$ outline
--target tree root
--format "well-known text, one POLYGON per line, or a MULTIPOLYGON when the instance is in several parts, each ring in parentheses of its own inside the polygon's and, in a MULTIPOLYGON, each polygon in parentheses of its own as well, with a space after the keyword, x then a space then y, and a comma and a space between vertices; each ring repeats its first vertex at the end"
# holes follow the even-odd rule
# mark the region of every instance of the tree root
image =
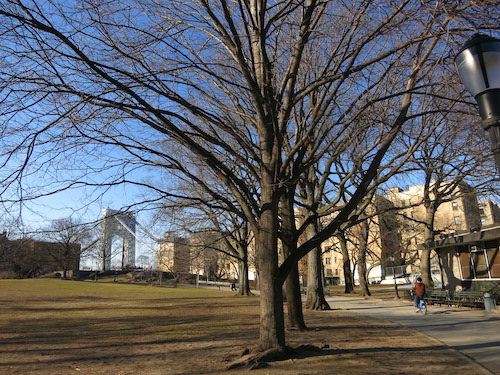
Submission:
POLYGON ((287 360, 288 359, 302 357, 311 355, 317 355, 323 351, 323 349, 312 345, 303 345, 294 349, 289 347, 281 348, 273 348, 263 351, 250 352, 248 349, 244 351, 242 356, 229 364, 226 368, 229 370, 242 367, 251 370, 268 367, 270 362, 287 360))
POLYGON ((327 310, 331 310, 331 308, 327 301, 326 300, 320 301, 321 300, 317 300, 313 303, 309 303, 308 305, 306 301, 306 308, 306 309, 311 310, 323 310, 321 311, 327 310))

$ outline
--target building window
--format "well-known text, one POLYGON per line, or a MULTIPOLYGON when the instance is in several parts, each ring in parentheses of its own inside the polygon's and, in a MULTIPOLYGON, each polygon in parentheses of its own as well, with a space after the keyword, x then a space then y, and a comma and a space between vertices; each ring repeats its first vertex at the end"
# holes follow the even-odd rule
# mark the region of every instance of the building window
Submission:
POLYGON ((337 269, 335 269, 335 275, 338 276, 339 274, 339 270, 337 269))
POLYGON ((458 210, 458 203, 456 202, 452 202, 452 208, 454 211, 458 210))
POLYGON ((332 269, 326 269, 326 276, 329 277, 333 276, 333 274, 332 269))
POLYGON ((471 262, 473 270, 474 278, 490 278, 488 267, 489 269, 488 264, 486 259, 486 255, 485 250, 481 249, 476 251, 471 251, 471 262))
POLYGON ((494 278, 500 278, 500 266, 499 245, 498 240, 492 240, 490 241, 486 241, 484 244, 486 260, 486 265, 488 269, 489 273, 489 277, 494 278))
POLYGON ((331 258, 330 257, 326 257, 325 260, 325 264, 330 265, 331 263, 331 258))
POLYGON ((455 216, 454 219, 454 221, 456 225, 460 225, 461 223, 461 218, 459 216, 455 216))
POLYGON ((493 240, 484 242, 484 248, 475 245, 465 246, 461 246, 456 249, 459 251, 463 279, 481 279, 500 278, 500 267, 499 244, 497 240, 493 240))

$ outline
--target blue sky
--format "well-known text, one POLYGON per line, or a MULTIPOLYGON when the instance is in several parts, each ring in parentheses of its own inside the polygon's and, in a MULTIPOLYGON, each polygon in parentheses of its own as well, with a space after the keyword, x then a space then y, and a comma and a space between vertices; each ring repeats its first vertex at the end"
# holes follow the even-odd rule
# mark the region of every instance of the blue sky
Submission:
MULTIPOLYGON (((17 238, 22 231, 30 234, 50 226, 52 220, 72 217, 79 221, 86 222, 94 222, 101 218, 102 209, 107 208, 118 210, 137 201, 140 197, 142 192, 133 186, 122 185, 111 188, 98 197, 100 190, 94 191, 94 197, 84 188, 63 191, 56 194, 30 201, 23 202, 21 210, 19 205, 12 205, 6 209, 2 207, 3 224, 7 226, 0 230, 9 232, 9 238, 17 238), (6 225, 21 214, 24 227, 6 225)), ((138 265, 137 258, 144 254, 149 258, 151 263, 155 259, 151 249, 156 249, 156 243, 144 233, 141 229, 137 227, 137 234, 148 246, 136 240, 136 265, 138 265)), ((136 217, 139 223, 145 227, 157 237, 161 237, 162 227, 152 228, 149 225, 151 221, 151 211, 136 212, 136 217)), ((96 258, 82 261, 82 268, 95 268, 96 258)), ((121 240, 116 239, 116 247, 121 240)))

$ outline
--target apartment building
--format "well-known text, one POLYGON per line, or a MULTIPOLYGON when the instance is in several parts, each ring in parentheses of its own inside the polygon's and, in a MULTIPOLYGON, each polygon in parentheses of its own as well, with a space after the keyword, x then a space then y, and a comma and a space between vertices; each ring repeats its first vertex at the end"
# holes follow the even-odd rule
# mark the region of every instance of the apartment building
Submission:
MULTIPOLYGON (((426 241, 424 237, 424 222, 426 211, 423 203, 424 185, 416 185, 404 189, 392 188, 376 196, 370 209, 374 214, 366 225, 359 225, 346 232, 347 248, 351 262, 351 266, 355 279, 358 280, 359 248, 364 245, 368 249, 366 260, 369 282, 378 283, 384 280, 388 281, 419 271, 420 253, 419 246, 426 241)), ((157 261, 158 269, 169 272, 195 274, 209 278, 238 279, 237 261, 214 249, 224 245, 216 243, 220 235, 207 233, 198 237, 183 238, 170 231, 158 244, 157 261)), ((443 238, 495 223, 500 221, 500 209, 494 202, 485 200, 478 202, 473 188, 465 184, 461 184, 454 190, 452 199, 445 200, 440 205, 435 216, 435 239, 443 238)), ((342 245, 336 236, 322 244, 322 256, 324 267, 324 275, 328 284, 344 283, 342 245)), ((305 257, 299 266, 301 274, 305 280, 307 270, 305 257)), ((249 280, 256 279, 256 271, 254 265, 250 263, 249 280)), ((439 271, 439 259, 434 256, 432 262, 435 272, 439 271)))
POLYGON ((81 249, 81 245, 73 243, 68 244, 53 242, 39 241, 27 238, 21 239, 9 239, 6 232, 0 233, 0 278, 31 278, 55 272, 59 273, 65 277, 70 277, 77 274, 80 266, 81 249))
MULTIPOLYGON (((419 271, 420 252, 419 245, 426 241, 424 233, 426 213, 426 209, 423 203, 424 191, 424 185, 409 186, 404 190, 396 187, 389 189, 375 198, 371 209, 377 213, 369 222, 368 229, 364 229, 366 238, 368 281, 377 283, 389 279, 397 278, 419 271)), ((442 202, 436 212, 434 222, 435 238, 442 238, 479 229, 483 226, 492 224, 500 221, 500 209, 494 202, 486 200, 479 203, 472 187, 463 183, 454 188, 452 192, 442 202)), ((323 245, 323 261, 327 283, 344 283, 343 266, 343 260, 340 243, 337 238, 333 238, 323 245)), ((359 237, 361 229, 355 227, 347 232, 347 250, 350 254, 355 280, 360 279, 357 274, 360 242, 359 237)), ((433 253, 432 266, 438 273, 439 267, 438 258, 433 253)))
POLYGON ((178 236, 175 232, 167 232, 162 240, 157 243, 157 269, 161 271, 174 273, 180 275, 197 275, 212 280, 228 279, 233 280, 238 278, 238 268, 237 261, 232 257, 228 256, 224 241, 220 238, 220 234, 216 232, 211 232, 185 237, 178 236))
POLYGON ((490 200, 483 200, 479 202, 479 209, 480 213, 481 225, 484 226, 490 225, 496 223, 500 223, 500 209, 497 204, 490 200))

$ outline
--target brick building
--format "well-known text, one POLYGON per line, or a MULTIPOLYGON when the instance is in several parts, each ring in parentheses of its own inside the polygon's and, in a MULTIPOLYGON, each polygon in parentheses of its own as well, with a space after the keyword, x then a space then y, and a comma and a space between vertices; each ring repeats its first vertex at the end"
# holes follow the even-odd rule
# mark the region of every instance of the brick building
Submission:
MULTIPOLYGON (((380 212, 372 218, 369 225, 367 267, 369 272, 368 276, 369 282, 380 282, 386 279, 391 279, 395 276, 400 277, 419 271, 419 264, 421 244, 425 242, 424 231, 425 208, 422 202, 424 190, 424 185, 415 185, 403 190, 399 188, 392 188, 375 198, 371 209, 380 212)), ((444 238, 473 230, 500 222, 500 210, 494 202, 486 200, 478 201, 473 188, 466 184, 460 184, 455 189, 450 199, 443 202, 439 207, 436 213, 434 223, 436 238, 444 238)), ((343 259, 340 252, 340 243, 335 237, 323 244, 323 259, 326 280, 330 283, 343 283, 343 259)), ((354 264, 355 279, 358 279, 356 267, 358 242, 356 238, 360 230, 356 228, 346 233, 348 241, 348 251, 354 264)), ((440 274, 440 261, 434 252, 431 262, 434 274, 440 274)))
POLYGON ((216 232, 208 232, 201 234, 193 234, 189 238, 179 236, 174 232, 167 232, 162 240, 157 243, 157 269, 161 271, 173 273, 179 275, 198 275, 211 280, 215 280, 228 279, 233 280, 238 278, 237 271, 238 269, 236 260, 226 254, 224 241, 220 238, 220 234, 216 232))
POLYGON ((0 277, 11 278, 16 278, 37 277, 52 272, 59 272, 63 276, 71 276, 79 270, 80 263, 81 247, 79 244, 68 244, 47 242, 30 239, 16 239, 12 240, 8 239, 6 233, 2 233, 0 237, 0 277))

